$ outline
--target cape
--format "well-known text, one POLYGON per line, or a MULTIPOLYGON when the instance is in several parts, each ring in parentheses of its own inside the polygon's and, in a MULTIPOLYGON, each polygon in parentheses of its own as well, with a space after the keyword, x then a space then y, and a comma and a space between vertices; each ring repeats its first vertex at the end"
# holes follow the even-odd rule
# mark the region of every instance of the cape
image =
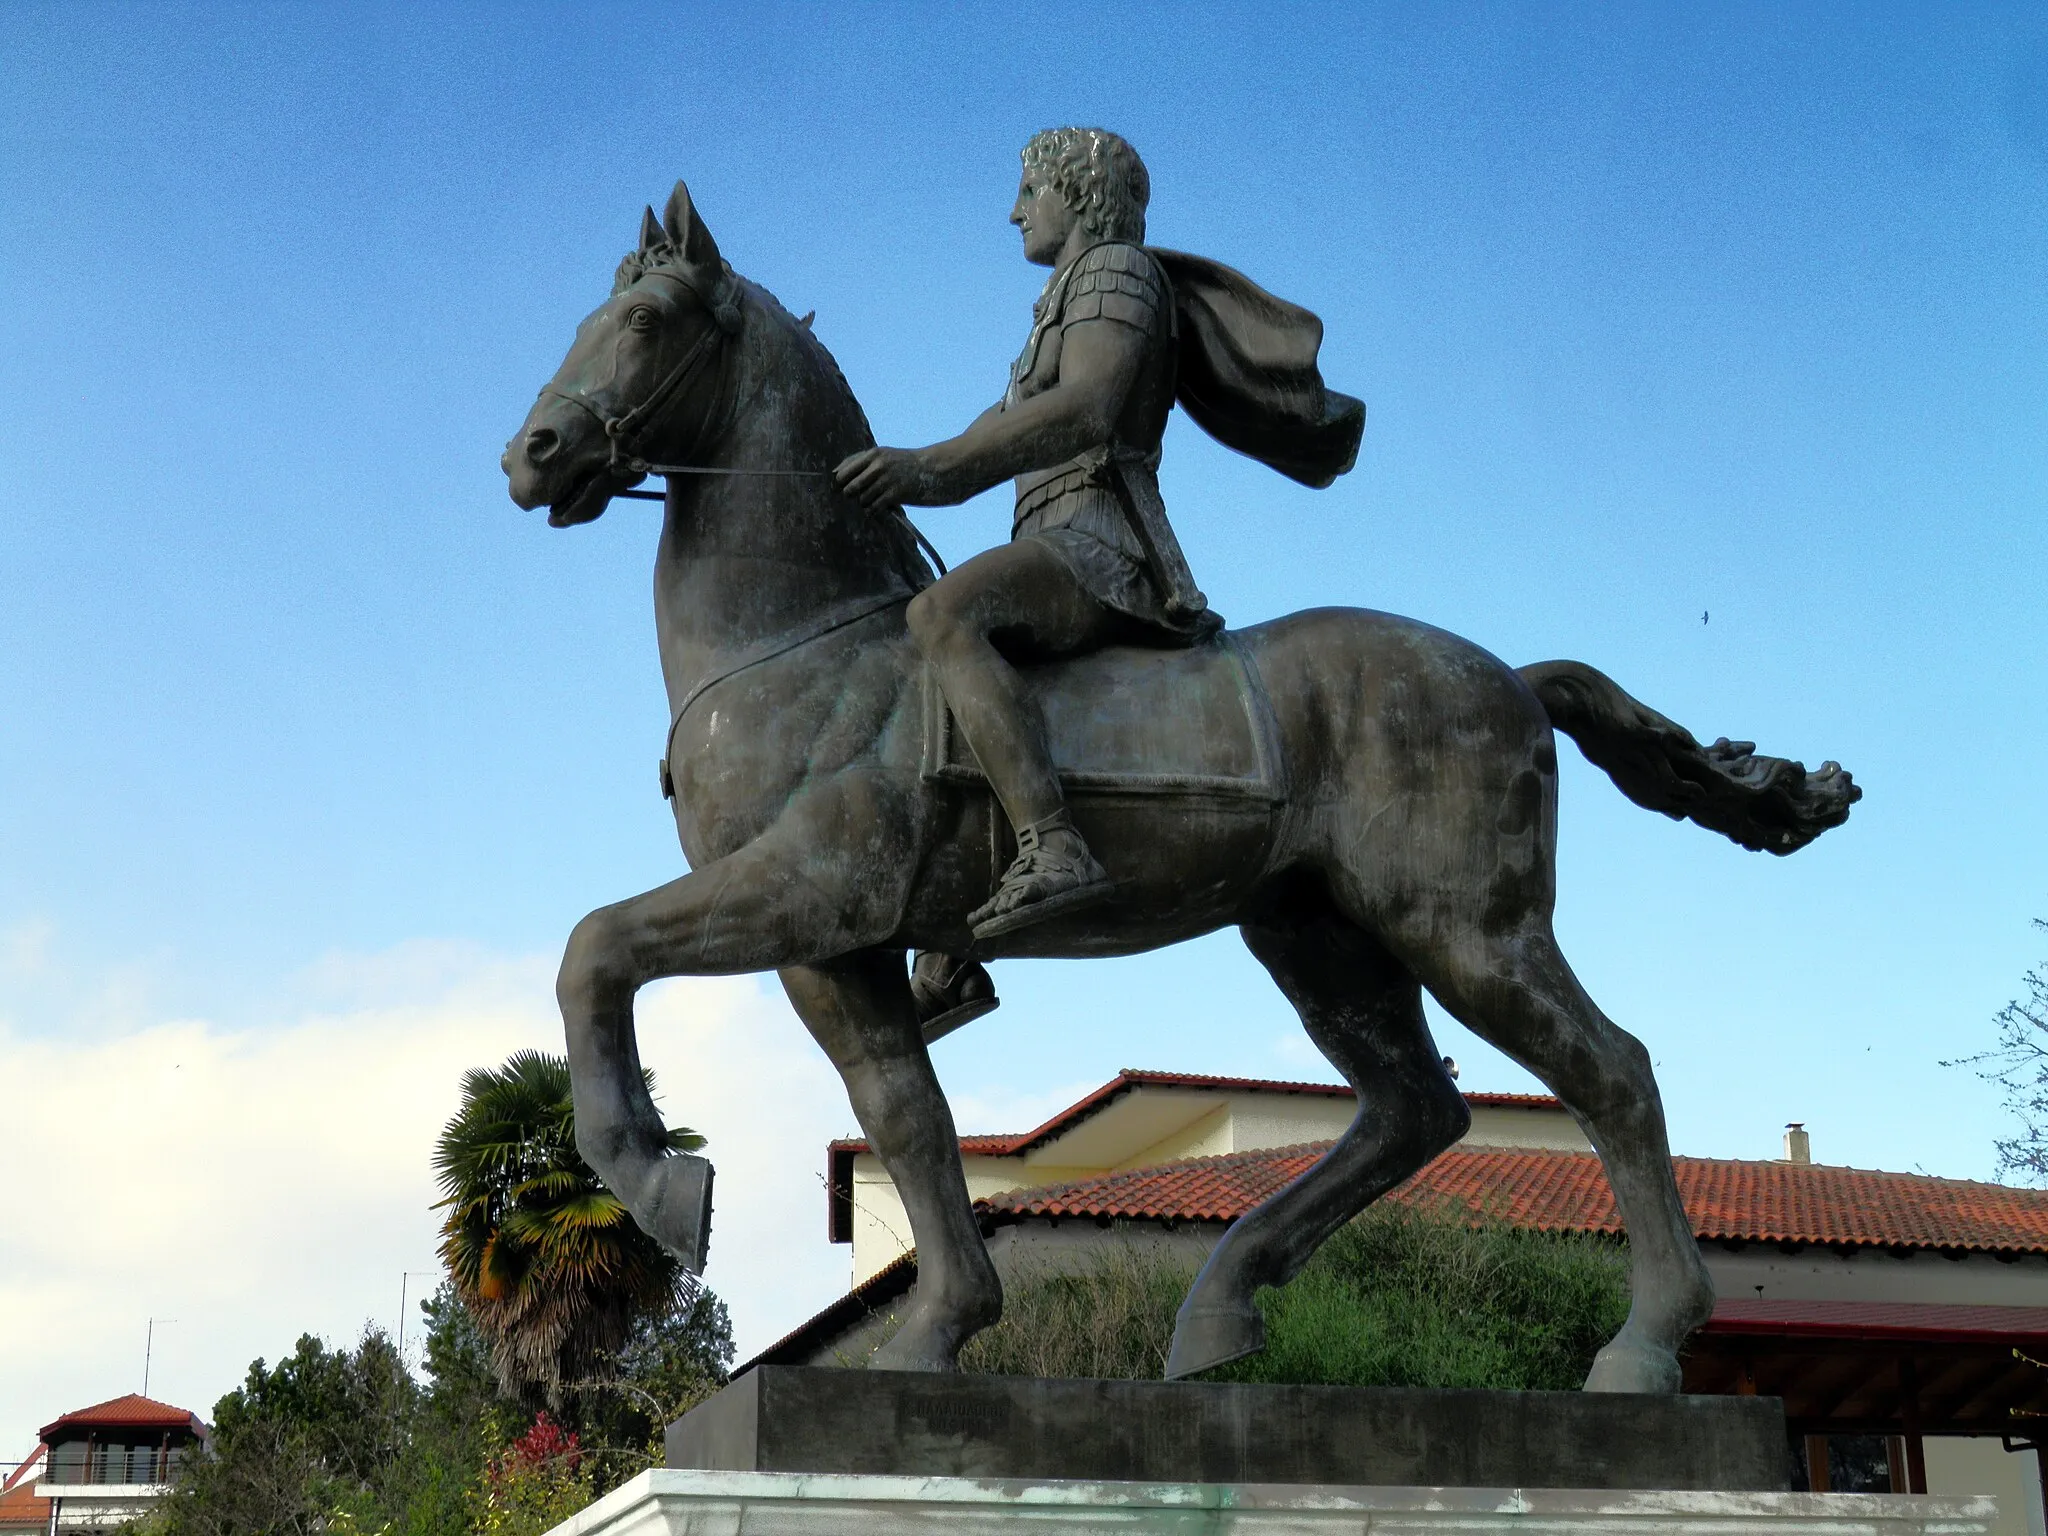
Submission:
POLYGON ((1316 364, 1324 327, 1316 314, 1271 294, 1234 269, 1192 254, 1148 246, 1146 250, 1167 274, 1174 293, 1180 336, 1176 399, 1194 421, 1218 441, 1305 485, 1322 489, 1353 467, 1363 430, 1366 406, 1358 399, 1326 388, 1316 364))

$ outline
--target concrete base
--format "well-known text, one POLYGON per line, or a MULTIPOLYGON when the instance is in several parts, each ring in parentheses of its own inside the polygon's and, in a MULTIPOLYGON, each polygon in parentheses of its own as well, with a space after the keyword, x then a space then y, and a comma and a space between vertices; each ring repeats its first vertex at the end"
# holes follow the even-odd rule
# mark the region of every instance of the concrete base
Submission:
POLYGON ((1790 1474, 1782 1407, 1776 1398, 1366 1388, 952 1375, 762 1366, 668 1427, 667 1467, 719 1471, 1228 1484, 1274 1484, 1782 1491, 1790 1474))
POLYGON ((1595 1491, 1066 1482, 653 1470, 642 1474, 550 1533, 554 1536, 1319 1536, 1580 1536, 1648 1536, 1652 1533, 1723 1536, 1986 1536, 1997 1509, 1985 1496, 1950 1497, 1682 1491, 1595 1491))

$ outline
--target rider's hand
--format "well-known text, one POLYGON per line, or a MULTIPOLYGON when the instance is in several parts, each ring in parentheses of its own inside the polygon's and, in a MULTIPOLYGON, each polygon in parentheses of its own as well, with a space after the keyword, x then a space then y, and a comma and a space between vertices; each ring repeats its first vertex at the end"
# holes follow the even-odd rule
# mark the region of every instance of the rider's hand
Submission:
POLYGON ((849 455, 832 472, 838 487, 869 510, 898 505, 941 505, 942 489, 924 451, 876 447, 849 455))

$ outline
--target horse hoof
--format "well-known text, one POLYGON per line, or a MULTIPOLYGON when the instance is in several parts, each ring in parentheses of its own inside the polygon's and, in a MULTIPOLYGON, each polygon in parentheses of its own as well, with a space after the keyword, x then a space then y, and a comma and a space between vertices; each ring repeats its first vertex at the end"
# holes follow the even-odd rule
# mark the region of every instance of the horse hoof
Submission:
POLYGON ((668 1154, 656 1166, 644 1192, 646 1197, 631 1207, 635 1221, 692 1272, 701 1274, 707 1258, 712 1209, 713 1165, 706 1159, 689 1153, 668 1154))
POLYGON ((1616 1338, 1597 1354, 1584 1387, 1584 1391, 1667 1395, 1679 1393, 1682 1382, 1681 1367, 1672 1352, 1616 1338))
POLYGON ((1164 1374, 1167 1380, 1178 1380, 1259 1352, 1266 1345, 1263 1315, 1253 1306, 1237 1309, 1180 1310, 1164 1374))

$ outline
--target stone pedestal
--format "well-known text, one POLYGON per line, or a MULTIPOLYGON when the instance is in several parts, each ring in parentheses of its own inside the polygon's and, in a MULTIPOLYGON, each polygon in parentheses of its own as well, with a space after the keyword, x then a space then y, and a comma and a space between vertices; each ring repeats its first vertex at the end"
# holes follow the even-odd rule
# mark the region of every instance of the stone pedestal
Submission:
POLYGON ((669 1427, 665 1455, 669 1469, 1074 1481, 1359 1486, 1777 1491, 1787 1487, 1789 1463, 1783 1408, 1775 1398, 1655 1396, 1050 1379, 767 1366, 755 1369, 669 1427))
POLYGON ((1740 1492, 1538 1490, 1078 1482, 657 1470, 642 1474, 558 1528, 550 1536, 1492 1536, 1649 1536, 1653 1533, 1725 1536, 1986 1536, 1996 1513, 1990 1498, 1740 1492))

